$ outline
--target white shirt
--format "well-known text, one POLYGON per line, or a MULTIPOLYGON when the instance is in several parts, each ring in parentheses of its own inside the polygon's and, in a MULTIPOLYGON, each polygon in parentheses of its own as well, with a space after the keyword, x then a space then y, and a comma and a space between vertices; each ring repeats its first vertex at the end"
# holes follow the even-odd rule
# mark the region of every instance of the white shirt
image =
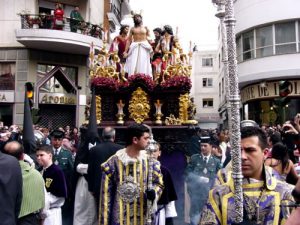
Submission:
POLYGON ((58 156, 60 152, 62 147, 60 147, 57 149, 53 147, 53 152, 56 157, 57 154, 58 156))
POLYGON ((206 162, 207 164, 211 156, 211 154, 210 154, 206 156, 202 154, 201 154, 203 158, 203 161, 206 157, 206 162))

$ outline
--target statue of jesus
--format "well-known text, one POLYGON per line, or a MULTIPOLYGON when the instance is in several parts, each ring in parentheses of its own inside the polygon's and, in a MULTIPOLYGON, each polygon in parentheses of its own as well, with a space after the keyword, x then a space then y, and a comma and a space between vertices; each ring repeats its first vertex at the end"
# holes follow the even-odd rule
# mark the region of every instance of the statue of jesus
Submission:
POLYGON ((149 29, 143 25, 142 16, 136 13, 133 17, 134 23, 134 27, 130 29, 129 40, 126 46, 125 51, 123 55, 126 59, 125 68, 125 72, 128 73, 128 76, 140 73, 152 76, 152 70, 150 62, 150 55, 152 52, 152 48, 148 40, 149 34, 150 36, 149 29))

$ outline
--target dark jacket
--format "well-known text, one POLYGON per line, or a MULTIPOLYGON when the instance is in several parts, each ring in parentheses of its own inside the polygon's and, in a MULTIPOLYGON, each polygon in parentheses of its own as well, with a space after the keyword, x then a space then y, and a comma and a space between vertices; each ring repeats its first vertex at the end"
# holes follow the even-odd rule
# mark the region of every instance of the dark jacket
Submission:
POLYGON ((22 200, 22 174, 21 169, 19 163, 16 158, 2 153, 0 151, 0 222, 1 225, 15 225, 19 214, 22 200))
POLYGON ((106 141, 102 143, 101 143, 90 149, 88 167, 88 185, 89 191, 93 193, 96 198, 96 201, 99 196, 100 192, 101 177, 101 164, 108 160, 111 156, 115 154, 117 150, 124 148, 124 147, 118 144, 116 144, 110 141, 106 141))
POLYGON ((68 198, 73 198, 75 191, 74 192, 75 187, 72 186, 73 173, 73 169, 74 165, 72 155, 70 151, 62 148, 61 149, 58 155, 56 157, 54 154, 53 159, 54 164, 58 165, 62 170, 64 174, 67 186, 68 192, 68 198))

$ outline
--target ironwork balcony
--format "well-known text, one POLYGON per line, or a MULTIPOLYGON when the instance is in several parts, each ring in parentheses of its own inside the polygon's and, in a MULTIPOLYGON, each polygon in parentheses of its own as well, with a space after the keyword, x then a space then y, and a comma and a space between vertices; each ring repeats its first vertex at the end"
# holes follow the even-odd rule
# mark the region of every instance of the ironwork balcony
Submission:
POLYGON ((68 17, 64 17, 59 20, 52 15, 38 14, 25 14, 21 15, 21 29, 16 29, 16 37, 17 41, 29 48, 60 52, 76 54, 82 54, 87 55, 89 52, 90 45, 93 41, 95 49, 99 49, 103 46, 102 37, 103 29, 98 25, 92 24, 88 22, 75 20, 68 17))

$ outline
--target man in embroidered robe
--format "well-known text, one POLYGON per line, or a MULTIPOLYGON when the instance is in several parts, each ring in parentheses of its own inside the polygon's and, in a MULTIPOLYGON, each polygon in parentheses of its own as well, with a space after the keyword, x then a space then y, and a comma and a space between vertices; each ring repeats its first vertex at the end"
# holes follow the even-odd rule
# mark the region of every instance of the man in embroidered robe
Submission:
MULTIPOLYGON (((149 141, 149 130, 146 126, 139 124, 132 124, 126 131, 126 148, 120 150, 101 165, 102 169, 102 177, 100 198, 99 223, 101 225, 144 225, 147 221, 147 200, 149 200, 152 208, 159 198, 162 192, 163 186, 162 176, 159 162, 155 160, 152 167, 149 168, 148 159, 145 149, 149 141), (152 188, 148 188, 148 180, 152 178, 152 188), (150 168, 152 173, 150 175, 149 171, 150 168)), ((156 211, 153 207, 152 214, 156 211)))
POLYGON ((142 16, 136 13, 133 17, 134 23, 134 27, 130 31, 129 38, 125 50, 123 54, 124 58, 126 58, 125 68, 125 72, 127 72, 128 76, 140 73, 152 76, 152 69, 150 61, 150 55, 152 52, 152 47, 147 39, 150 35, 148 27, 143 26, 142 20, 142 16))
POLYGON ((192 155, 189 163, 185 171, 185 178, 187 185, 187 190, 191 201, 190 214, 191 225, 196 225, 199 221, 201 211, 206 202, 208 197, 208 193, 213 183, 216 176, 217 171, 221 168, 221 160, 211 154, 212 148, 211 141, 210 137, 201 137, 201 153, 192 155))
MULTIPOLYGON (((243 198, 244 215, 243 222, 239 223, 240 224, 271 225, 284 224, 289 214, 289 207, 282 207, 282 206, 295 202, 291 194, 292 186, 277 180, 276 178, 272 176, 272 168, 264 166, 264 159, 267 155, 268 151, 267 146, 267 138, 265 132, 261 129, 257 127, 243 127, 241 130, 241 149, 243 184, 243 198)), ((202 212, 201 218, 199 224, 204 225, 218 225, 237 224, 234 220, 236 214, 234 204, 234 185, 232 177, 230 175, 227 182, 216 186, 210 191, 208 201, 202 212)))

